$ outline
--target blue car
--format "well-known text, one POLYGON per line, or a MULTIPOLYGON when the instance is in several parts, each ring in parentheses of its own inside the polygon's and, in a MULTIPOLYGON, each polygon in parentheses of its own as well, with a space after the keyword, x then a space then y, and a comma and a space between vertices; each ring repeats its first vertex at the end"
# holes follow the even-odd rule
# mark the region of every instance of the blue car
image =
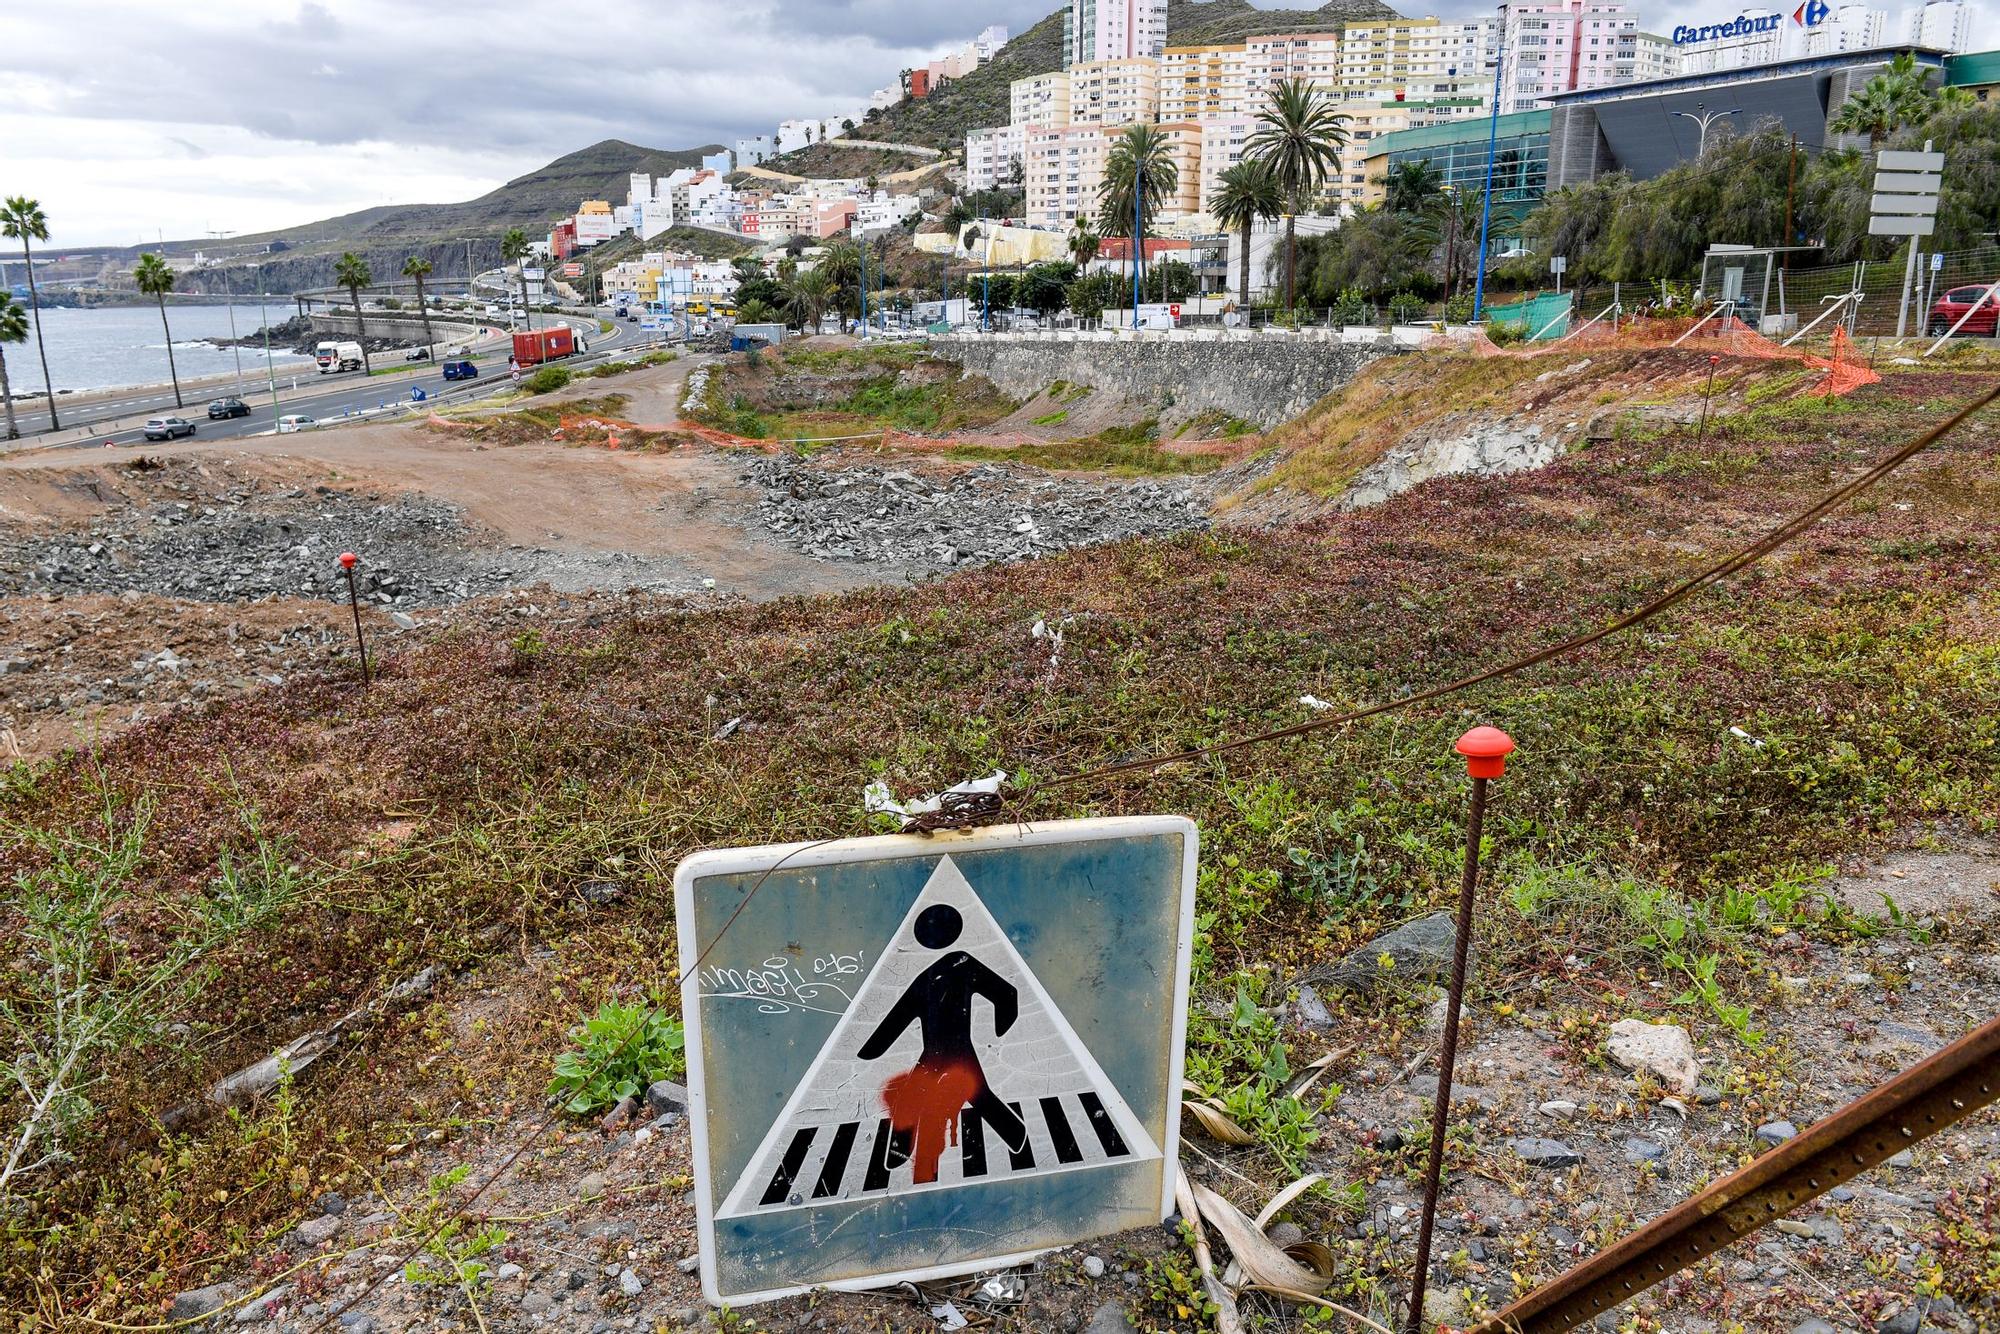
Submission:
POLYGON ((474 363, 468 360, 445 362, 443 369, 444 378, 448 381, 477 378, 478 370, 474 363))

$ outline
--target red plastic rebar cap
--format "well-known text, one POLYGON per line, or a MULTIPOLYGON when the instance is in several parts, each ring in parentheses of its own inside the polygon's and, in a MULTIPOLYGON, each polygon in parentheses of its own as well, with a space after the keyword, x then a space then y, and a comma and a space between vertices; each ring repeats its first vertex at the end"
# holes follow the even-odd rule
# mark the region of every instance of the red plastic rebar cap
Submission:
POLYGON ((358 562, 358 558, 353 552, 342 552, 338 558, 340 565, 345 569, 352 569, 358 562))
POLYGON ((1711 354, 1709 359, 1711 366, 1719 364, 1720 356, 1711 354))
POLYGON ((1468 731, 1456 742, 1455 751, 1466 757, 1469 776, 1476 778, 1499 778, 1505 773, 1505 757, 1516 749, 1516 744, 1507 733, 1491 726, 1481 726, 1468 731))

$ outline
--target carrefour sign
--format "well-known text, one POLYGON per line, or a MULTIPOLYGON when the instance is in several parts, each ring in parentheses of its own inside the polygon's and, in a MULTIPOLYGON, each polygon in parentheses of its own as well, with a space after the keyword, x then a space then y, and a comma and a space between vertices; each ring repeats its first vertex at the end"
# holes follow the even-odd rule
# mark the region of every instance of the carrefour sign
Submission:
POLYGON ((1710 41, 1744 37, 1776 31, 1782 26, 1783 18, 1779 15, 1765 15, 1759 16, 1739 15, 1731 21, 1719 24, 1694 26, 1679 25, 1672 31, 1672 40, 1678 46, 1710 41))

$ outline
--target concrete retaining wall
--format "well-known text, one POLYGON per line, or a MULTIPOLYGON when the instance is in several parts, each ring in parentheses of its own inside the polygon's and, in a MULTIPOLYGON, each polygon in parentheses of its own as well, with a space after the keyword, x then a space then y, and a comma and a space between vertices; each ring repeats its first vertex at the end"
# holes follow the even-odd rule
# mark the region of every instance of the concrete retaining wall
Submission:
MULTIPOLYGON (((363 322, 368 336, 392 341, 403 340, 412 345, 422 344, 425 338, 422 317, 413 313, 393 313, 367 312, 363 322)), ((315 333, 328 337, 356 337, 356 321, 352 312, 316 310, 310 316, 315 333)), ((477 335, 479 326, 455 320, 447 320, 434 315, 431 321, 431 334, 440 343, 468 341, 477 335)))
POLYGON ((1039 335, 938 338, 930 344, 935 354, 958 361, 968 373, 984 376, 1009 395, 1025 399, 1061 380, 1156 408, 1161 416, 1181 421, 1207 411, 1220 411, 1267 429, 1299 415, 1350 380, 1367 362, 1402 349, 1372 337, 1365 342, 1321 334, 1202 336, 1039 335))

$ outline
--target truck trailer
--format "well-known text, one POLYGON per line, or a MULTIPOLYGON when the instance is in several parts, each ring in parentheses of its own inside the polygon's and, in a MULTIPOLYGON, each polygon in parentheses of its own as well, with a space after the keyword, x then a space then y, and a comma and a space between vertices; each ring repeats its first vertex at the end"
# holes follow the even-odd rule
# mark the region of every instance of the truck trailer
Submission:
POLYGON ((513 358, 519 366, 530 366, 575 355, 583 350, 571 329, 566 326, 530 332, 518 332, 513 335, 513 358))
POLYGON ((322 341, 316 345, 316 363, 321 374, 361 369, 364 364, 362 348, 358 341, 322 341))

